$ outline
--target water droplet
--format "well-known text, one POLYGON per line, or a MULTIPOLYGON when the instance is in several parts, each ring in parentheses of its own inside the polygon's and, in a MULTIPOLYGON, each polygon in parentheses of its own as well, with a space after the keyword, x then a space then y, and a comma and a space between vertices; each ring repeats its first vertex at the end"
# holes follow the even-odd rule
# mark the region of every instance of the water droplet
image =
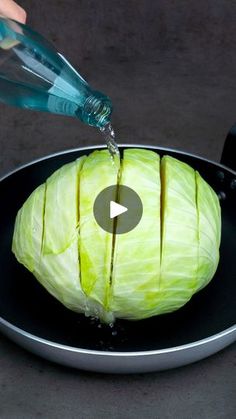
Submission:
POLYGON ((85 305, 84 313, 86 317, 90 317, 91 313, 89 307, 87 303, 87 302, 86 300, 85 305))
POLYGON ((225 192, 221 191, 218 193, 218 196, 219 200, 223 201, 224 200, 226 199, 226 195, 225 192))
POLYGON ((236 189, 236 179, 233 179, 230 184, 230 188, 232 189, 236 189))
POLYGON ((113 330, 112 332, 112 336, 117 336, 118 333, 117 330, 113 330))
POLYGON ((94 311, 94 317, 97 318, 99 317, 99 312, 98 308, 95 308, 94 311))
POLYGON ((216 174, 219 181, 222 182, 224 181, 225 175, 223 171, 217 171, 217 173, 216 174))

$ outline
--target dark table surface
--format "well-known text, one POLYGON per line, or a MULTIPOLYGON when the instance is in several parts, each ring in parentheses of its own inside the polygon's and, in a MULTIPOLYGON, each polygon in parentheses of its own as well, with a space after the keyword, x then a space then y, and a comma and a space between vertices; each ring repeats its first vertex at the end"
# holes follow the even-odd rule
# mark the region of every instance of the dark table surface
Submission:
MULTIPOLYGON (((181 1, 181 7, 179 1, 126 1, 58 0, 49 0, 43 3, 32 0, 22 0, 21 4, 28 10, 28 23, 53 41, 57 46, 95 88, 105 92, 112 98, 115 110, 113 120, 118 142, 156 145, 177 148, 219 161, 226 133, 236 118, 236 33, 235 29, 236 5, 234 1, 181 1)), ((235 392, 236 388, 235 344, 208 359, 185 367, 159 373, 117 376, 96 374, 78 371, 52 364, 27 352, 0 335, 0 418, 172 418, 233 418, 236 414, 235 392)), ((24 111, 0 105, 0 174, 4 173, 28 161, 57 151, 80 146, 101 143, 101 137, 97 131, 69 118, 24 111)))

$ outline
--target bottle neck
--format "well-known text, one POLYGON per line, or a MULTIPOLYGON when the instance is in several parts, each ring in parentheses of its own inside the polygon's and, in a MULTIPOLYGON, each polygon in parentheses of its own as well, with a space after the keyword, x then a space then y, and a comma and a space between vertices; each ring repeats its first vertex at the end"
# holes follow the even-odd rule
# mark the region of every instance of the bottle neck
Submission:
POLYGON ((112 105, 110 99, 101 93, 94 90, 91 95, 87 97, 87 98, 81 111, 77 116, 85 123, 99 128, 102 128, 109 123, 112 111, 112 105))

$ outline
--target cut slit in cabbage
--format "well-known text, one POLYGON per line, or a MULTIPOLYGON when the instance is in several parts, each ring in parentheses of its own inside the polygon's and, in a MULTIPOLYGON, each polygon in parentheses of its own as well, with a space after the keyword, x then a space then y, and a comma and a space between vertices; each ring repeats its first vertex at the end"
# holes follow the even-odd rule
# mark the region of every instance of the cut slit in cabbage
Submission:
POLYGON ((79 174, 86 157, 82 157, 73 162, 65 165, 51 175, 46 182, 46 195, 44 219, 44 224, 45 224, 42 250, 44 254, 58 254, 63 252, 67 249, 78 234, 77 228, 79 223, 78 214, 78 198, 79 174))

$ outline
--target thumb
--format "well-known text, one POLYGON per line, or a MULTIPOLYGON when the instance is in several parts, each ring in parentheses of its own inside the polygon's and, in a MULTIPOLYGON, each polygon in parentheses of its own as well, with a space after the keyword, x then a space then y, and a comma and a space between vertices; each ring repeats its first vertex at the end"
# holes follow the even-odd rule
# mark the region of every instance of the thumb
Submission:
POLYGON ((15 1, 11 0, 1 0, 0 3, 0 14, 11 19, 21 22, 21 23, 25 23, 27 15, 24 9, 18 5, 15 1))

